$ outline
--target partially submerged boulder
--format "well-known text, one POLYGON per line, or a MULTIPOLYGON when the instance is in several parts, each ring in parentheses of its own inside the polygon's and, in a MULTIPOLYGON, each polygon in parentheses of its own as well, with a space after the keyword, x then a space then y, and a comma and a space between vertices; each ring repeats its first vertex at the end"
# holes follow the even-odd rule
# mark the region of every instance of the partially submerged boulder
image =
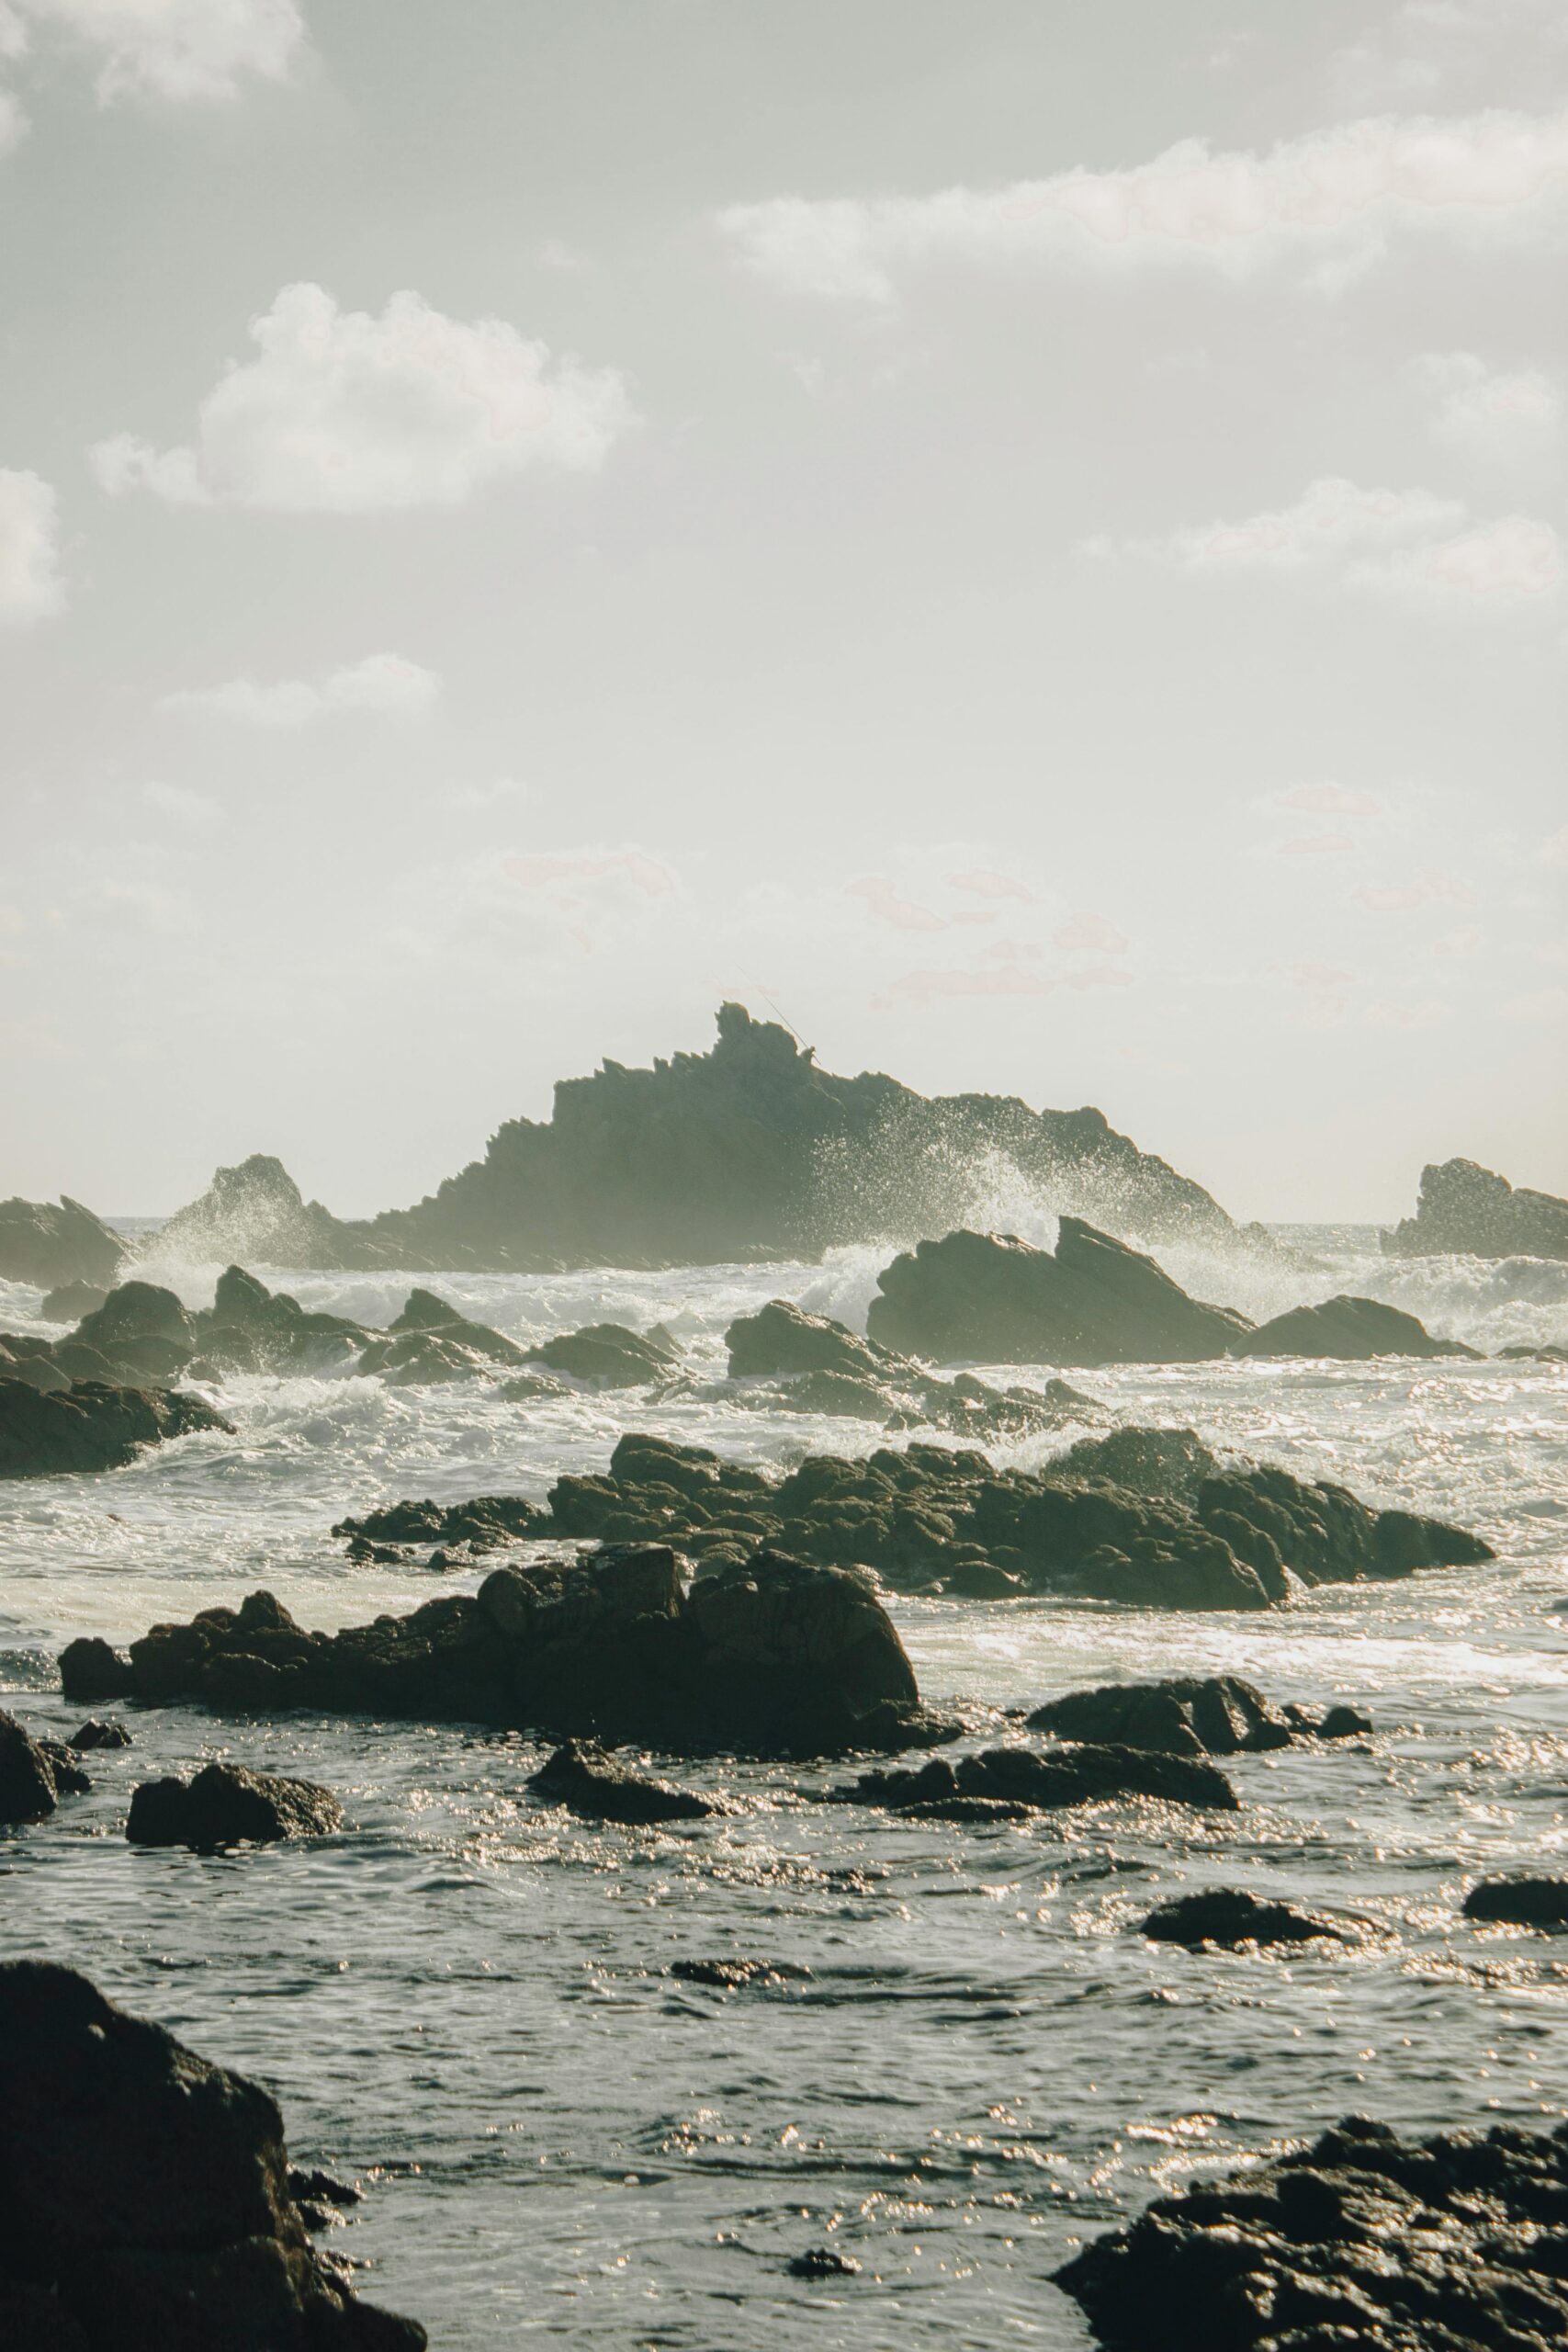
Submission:
MULTIPOLYGON (((195 1700, 231 1712, 314 1708, 426 1721, 464 1721, 679 1753, 818 1754, 924 1744, 951 1734, 920 1708, 913 1671, 889 1618, 862 1578, 762 1553, 688 1589, 682 1565, 668 1547, 648 1546, 578 1559, 538 1560, 493 1571, 475 1596, 457 1594, 333 1634, 304 1631, 269 1593, 253 1593, 239 1610, 209 1608, 187 1624, 160 1624, 131 1645, 124 1672, 127 1693, 147 1704, 195 1700)), ((67 1696, 78 1696, 73 1671, 83 1652, 73 1644, 60 1660, 67 1696)), ((85 1662, 100 1688, 104 1664, 95 1652, 85 1662)))
POLYGON ((1055 2274, 1058 2283, 1081 2304, 1099 2342, 1120 2352, 1190 2352, 1194 2346, 1225 2346, 1225 2352, 1473 2352, 1506 2345, 1510 2352, 1548 2352, 1568 2339, 1568 2278, 1563 2268, 1562 2216, 1568 2206, 1568 2124, 1539 2134, 1510 2124, 1404 2142, 1387 2126, 1352 2116, 1300 2152, 1156 2199, 1136 2221, 1095 2239, 1055 2274))
POLYGON ((1252 1684, 1237 1677, 1221 1675, 1204 1678, 1171 1678, 1150 1683, 1122 1683, 1074 1692, 1043 1704, 1026 1718, 1031 1728, 1047 1731, 1064 1738, 1115 1744, 1144 1750, 1191 1756, 1266 1752, 1291 1745, 1298 1727, 1252 1684))
POLYGON ((8 1712, 0 1708, 0 1826, 25 1825, 49 1818, 62 1796, 86 1793, 92 1783, 75 1763, 66 1747, 58 1742, 35 1737, 8 1712))
POLYGON ((338 2268, 316 2256, 292 2194, 281 2119, 272 2098, 256 2085, 197 2056, 156 2025, 127 2015, 75 1972, 39 1960, 0 1962, 0 2178, 5 2184, 4 2226, 0 2228, 0 2338, 21 2352, 421 2352, 423 2328, 354 2299, 338 2268))
POLYGON ((661 1332, 637 1333, 620 1324, 608 1322, 557 1336, 526 1351, 526 1362, 545 1366, 550 1372, 596 1386, 617 1388, 642 1385, 667 1379, 680 1363, 680 1350, 669 1335, 661 1332))
POLYGON ((1242 1890, 1208 1889, 1177 1897, 1154 1909, 1142 1923, 1141 1932, 1151 1940, 1183 1945, 1189 1948, 1299 1945, 1319 1940, 1348 1941, 1345 1928, 1327 1918, 1300 1911, 1280 1900, 1261 1898, 1242 1890))
POLYGON ((194 1337, 203 1361, 228 1372, 324 1373, 345 1368, 373 1335, 353 1320, 321 1311, 305 1309, 290 1293, 270 1291, 257 1277, 237 1264, 230 1264, 219 1277, 212 1309, 193 1317, 194 1337))
POLYGON ((344 1808, 329 1790, 305 1780, 265 1773, 228 1764, 210 1763, 189 1781, 174 1775, 139 1785, 133 1792, 125 1834, 132 1844, 210 1850, 239 1843, 265 1843, 331 1834, 344 1826, 344 1808))
POLYGON ((966 1820, 1024 1816, 1033 1812, 1128 1798, 1168 1802, 1207 1810, 1236 1811, 1239 1803, 1227 1778, 1213 1765, 1170 1755, 1156 1755, 1125 1747, 1078 1742, 1043 1751, 1015 1747, 998 1747, 953 1759, 938 1757, 921 1767, 876 1770, 862 1775, 852 1786, 834 1792, 842 1800, 879 1805, 908 1817, 966 1820))
POLYGON ((127 1465, 143 1448, 193 1433, 213 1431, 233 1434, 233 1426, 198 1396, 163 1388, 135 1389, 81 1380, 47 1394, 20 1380, 0 1377, 0 1479, 105 1471, 127 1465))
POLYGON ((101 1749, 121 1749, 133 1745, 131 1735, 124 1724, 116 1719, 89 1718, 72 1734, 65 1744, 73 1752, 85 1753, 101 1749))
POLYGON ((942 1239, 923 1240, 882 1271, 867 1318, 871 1339, 891 1348, 942 1362, 1029 1363, 1094 1366, 1134 1362, 1188 1362, 1223 1357, 1252 1326, 1234 1310, 1194 1300, 1150 1257, 1074 1216, 1063 1216, 1054 1253, 1009 1235, 955 1230, 942 1239))
POLYGON ((62 1284, 81 1283, 106 1287, 113 1282, 126 1252, 124 1240, 83 1205, 66 1196, 54 1204, 35 1203, 14 1197, 0 1203, 0 1278, 28 1283, 49 1292, 62 1284))
POLYGON ((568 1741, 530 1778, 529 1785, 549 1803, 561 1805, 585 1819, 633 1826, 707 1818, 725 1808, 668 1781, 639 1772, 614 1760, 592 1742, 568 1741))
POLYGON ((454 1505, 443 1505, 432 1499, 404 1500, 333 1524, 333 1536, 347 1539, 350 1558, 391 1560, 405 1556, 410 1548, 428 1543, 437 1545, 449 1562, 453 1553, 470 1557, 541 1534, 549 1529, 548 1512, 522 1497, 477 1497, 454 1505))
POLYGON ((1568 1260, 1568 1200, 1528 1188, 1515 1188, 1506 1178, 1471 1160, 1457 1158, 1442 1164, 1428 1164, 1421 1173, 1416 1214, 1383 1235, 1383 1248, 1391 1253, 1407 1256, 1465 1254, 1492 1260, 1520 1256, 1568 1260))
POLYGON ((1362 1361, 1383 1357, 1454 1357, 1480 1361, 1480 1351, 1458 1340, 1433 1337, 1416 1317, 1368 1297, 1340 1295, 1316 1305, 1301 1306, 1275 1317, 1236 1340, 1231 1351, 1241 1357, 1292 1357, 1362 1361))
POLYGON ((1548 1929, 1568 1929, 1568 1877, 1517 1876, 1482 1880, 1468 1892, 1462 1906, 1464 1917, 1483 1922, 1512 1924, 1548 1929))

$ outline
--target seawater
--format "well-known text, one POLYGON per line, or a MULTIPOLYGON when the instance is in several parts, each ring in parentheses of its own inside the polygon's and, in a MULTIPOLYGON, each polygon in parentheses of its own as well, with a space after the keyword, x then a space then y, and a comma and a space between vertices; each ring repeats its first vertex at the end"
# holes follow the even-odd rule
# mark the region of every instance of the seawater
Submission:
MULTIPOLYGON (((927 1697, 962 1702, 984 1741, 1006 1728, 1000 1711, 1103 1679, 1218 1668, 1250 1675, 1277 1699, 1359 1703, 1378 1725, 1372 1741, 1238 1760, 1239 1816, 1111 1805, 1009 1827, 904 1826, 813 1801, 841 1770, 674 1764, 680 1778, 736 1798, 736 1815, 672 1831, 592 1830, 537 1804, 525 1782, 546 1751, 522 1736, 328 1717, 222 1723, 187 1708, 133 1713, 134 1748, 90 1758, 96 1791, 43 1826, 0 1837, 0 1951, 48 1953, 276 2091, 296 2157, 360 2177, 367 2201, 333 2239, 369 2296, 424 2319, 437 2346, 912 2347, 1077 2346, 1089 2336, 1048 2275, 1075 2245, 1171 2185, 1270 2151, 1352 2109, 1412 2128, 1562 2116, 1568 2096, 1568 1941, 1461 1922, 1462 1890, 1483 1870, 1568 1867, 1568 1374, 1542 1362, 1356 1366, 1231 1363, 1072 1375, 1121 1417, 1193 1427, 1211 1442, 1476 1526, 1499 1551, 1495 1565, 1319 1594, 1268 1616, 1189 1616, 1052 1602, 893 1601, 927 1697), (352 1826, 320 1843, 212 1858, 129 1849, 123 1814, 136 1781, 219 1756, 310 1776, 341 1793, 352 1826), (1227 1883, 1358 1916, 1359 1943, 1285 1959, 1190 1954, 1145 1942, 1134 1925, 1163 1896, 1227 1883), (725 1995, 670 1976, 677 1957, 761 1957, 810 1972, 725 1995), (817 2243, 853 2256, 858 2277, 799 2282, 784 2266, 817 2243)), ((237 1379, 217 1393, 238 1434, 186 1440, 111 1476, 0 1487, 0 1692, 34 1729, 69 1730, 52 1659, 76 1633, 127 1636, 265 1583, 306 1623, 346 1624, 477 1580, 349 1565, 327 1531, 345 1511, 400 1495, 543 1494, 560 1470, 601 1467, 623 1429, 651 1429, 763 1464, 884 1442, 863 1424, 761 1413, 724 1383, 723 1330, 735 1313, 780 1295, 862 1326, 883 1250, 805 1265, 418 1280, 522 1340, 605 1318, 669 1325, 690 1353, 692 1391, 505 1405, 491 1385, 391 1391, 375 1378, 237 1379)), ((1162 1250, 1187 1287, 1260 1314, 1344 1288, 1382 1296, 1479 1347, 1568 1339, 1568 1265, 1381 1260, 1371 1233, 1324 1228, 1292 1235, 1315 1261, 1162 1250)), ((306 1303, 380 1323, 401 1306, 408 1276, 278 1275, 306 1303)), ((142 1270, 203 1305, 219 1270, 159 1264, 142 1270)), ((0 1283, 0 1328, 39 1328, 38 1292, 0 1283)), ((1067 1429, 997 1453, 1031 1464, 1083 1433, 1067 1429)))

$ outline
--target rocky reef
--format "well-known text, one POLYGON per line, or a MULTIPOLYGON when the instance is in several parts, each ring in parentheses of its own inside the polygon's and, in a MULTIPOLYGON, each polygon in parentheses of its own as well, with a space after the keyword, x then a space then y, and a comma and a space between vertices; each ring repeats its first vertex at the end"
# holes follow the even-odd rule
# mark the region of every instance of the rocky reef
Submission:
POLYGON ((1083 2309, 1100 2343, 1122 2352, 1186 2352, 1201 2344, 1244 2352, 1479 2352, 1482 2346, 1543 2352, 1568 2340, 1568 2278, 1563 2262, 1563 2221, 1568 2210, 1568 2124, 1542 2133, 1505 2125, 1405 2142, 1386 2125, 1352 2116, 1324 2133, 1303 2152, 1156 2199, 1134 2222, 1093 2241, 1055 2275, 1083 2309))
POLYGON ((6 2186, 0 2226, 0 2342, 27 2352, 419 2352, 428 2339, 419 2325, 355 2299, 338 2268, 314 2252, 295 2195, 277 2106, 260 2086, 197 2055, 155 2024, 128 2016, 78 1973, 39 1960, 0 1962, 0 2178, 6 2186))
POLYGON ((52 1290, 61 1285, 78 1283, 103 1287, 112 1283, 127 1253, 124 1240, 80 1204, 64 1195, 57 1204, 31 1203, 16 1196, 0 1203, 0 1277, 52 1290))
POLYGON ((139 1389, 87 1380, 69 1381, 46 1390, 23 1378, 0 1376, 0 1480, 110 1470, 127 1465, 145 1447, 199 1431, 233 1433, 232 1425, 198 1396, 164 1388, 139 1389))
POLYGON ((1410 1256, 1464 1254, 1489 1259, 1522 1256, 1568 1260, 1568 1200, 1528 1188, 1515 1188, 1505 1177, 1468 1159, 1459 1158, 1424 1168, 1420 1180, 1416 1213, 1382 1236, 1383 1249, 1393 1254, 1410 1256))
POLYGON ((101 1640, 76 1641, 60 1657, 65 1693, 90 1702, 121 1694, 152 1704, 197 1699, 220 1711, 272 1713, 296 1707, 530 1729, 554 1738, 644 1744, 672 1753, 814 1754, 927 1744, 946 1730, 920 1708, 913 1671, 891 1622, 863 1578, 765 1553, 691 1586, 670 1548, 649 1546, 583 1559, 538 1560, 493 1571, 476 1595, 438 1598, 403 1619, 389 1615, 334 1634, 304 1631, 269 1593, 253 1593, 239 1609, 207 1609, 187 1624, 155 1625, 120 1659, 101 1640))

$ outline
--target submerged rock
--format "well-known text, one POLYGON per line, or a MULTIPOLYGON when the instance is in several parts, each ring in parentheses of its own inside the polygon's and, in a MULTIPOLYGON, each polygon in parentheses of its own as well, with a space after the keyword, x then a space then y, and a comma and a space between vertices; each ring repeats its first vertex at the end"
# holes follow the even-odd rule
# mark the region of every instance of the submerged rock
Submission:
POLYGON ((46 1819, 54 1812, 61 1797, 88 1792, 91 1782, 61 1743, 35 1738, 9 1712, 0 1708, 0 1826, 20 1826, 46 1819))
POLYGON ((955 1231, 940 1240, 924 1240, 882 1271, 867 1317, 872 1339, 891 1348, 941 1361, 1102 1365, 1135 1362, 1188 1362, 1223 1357, 1252 1326, 1237 1312, 1192 1299, 1149 1257, 1073 1216, 1061 1217, 1055 1253, 1007 1235, 955 1231))
POLYGON ((592 1742, 567 1741, 530 1779, 529 1785, 552 1804, 559 1804, 583 1818, 636 1826, 707 1818, 726 1808, 664 1780, 639 1773, 614 1761, 592 1742))
POLYGON ((107 1287, 114 1279, 126 1252, 124 1241, 91 1212, 66 1195, 55 1204, 31 1203, 16 1196, 0 1203, 0 1278, 33 1284, 49 1293, 62 1284, 84 1283, 107 1287))
POLYGON ((234 1434, 232 1425, 197 1396, 163 1388, 137 1389, 83 1380, 47 1393, 19 1380, 0 1377, 0 1479, 103 1471, 127 1465, 143 1447, 205 1430, 234 1434))
POLYGON ((1525 1256, 1568 1260, 1568 1200, 1526 1188, 1514 1188, 1505 1177, 1463 1158, 1428 1165, 1421 1172, 1416 1214, 1382 1236, 1384 1250, 1398 1255, 1466 1254, 1489 1259, 1525 1256))
POLYGON ((1371 1298, 1341 1295, 1317 1305, 1302 1306, 1277 1317, 1235 1341, 1231 1351, 1241 1357, 1294 1357, 1359 1361, 1383 1357, 1459 1357, 1479 1362, 1481 1352, 1461 1341, 1433 1337, 1416 1317, 1371 1298))
POLYGON ((259 2086, 200 2058, 157 2026, 128 2016, 75 1972, 38 1960, 0 1962, 0 2177, 6 2183, 4 2227, 0 2229, 0 2336, 21 2352, 421 2352, 424 2330, 353 2297, 337 2271, 314 2254, 292 2194, 280 2113, 259 2086))
POLYGON ((1386 2126, 1353 2116, 1325 2133, 1307 2150, 1156 2199, 1135 2222, 1094 2240, 1055 2275, 1083 2309, 1100 2343, 1124 2352, 1186 2352, 1204 2345, 1242 2352, 1479 2352, 1482 2346, 1545 2352, 1568 2339, 1568 2279, 1563 2271, 1562 2217, 1568 2207, 1568 2124, 1539 2134, 1508 2125, 1406 2143, 1386 2126))
POLYGON ((1043 1751, 1003 1747, 953 1759, 939 1758, 917 1769, 903 1768, 872 1770, 835 1794, 844 1801, 866 1803, 924 1818, 985 1818, 973 1806, 1004 1807, 1015 1815, 1128 1797, 1157 1800, 1206 1809, 1234 1811, 1239 1803, 1227 1778, 1213 1766, 1184 1758, 1085 1742, 1043 1751))
POLYGON ((791 2258, 786 2267, 789 2275, 795 2278, 814 2280, 858 2276, 863 2267, 859 2260, 848 2255, 828 2247, 818 2246, 807 2249, 791 2258))
POLYGON ((598 1386, 617 1388, 641 1385, 668 1378, 680 1363, 680 1350, 667 1334, 658 1333, 640 1334, 612 1321, 588 1327, 575 1332, 560 1334, 526 1351, 526 1361, 545 1366, 550 1372, 598 1386))
POLYGON ((1344 1929, 1325 1918, 1300 1912, 1282 1901, 1263 1899, 1245 1891, 1214 1888, 1177 1897, 1153 1910, 1142 1923, 1141 1932, 1150 1939, 1200 1949, 1205 1945, 1224 1946, 1298 1944, 1323 1939, 1348 1941, 1344 1929))
MULTIPOLYGON (((196 1699, 220 1709, 273 1712, 299 1706, 428 1721, 467 1721, 680 1754, 727 1750, 784 1757, 934 1743, 953 1728, 921 1710, 912 1669, 889 1618, 863 1580, 762 1552, 688 1589, 681 1563, 668 1547, 651 1546, 495 1569, 474 1596, 440 1597, 403 1619, 389 1615, 334 1634, 304 1631, 269 1593, 253 1593, 239 1609, 204 1610, 189 1624, 159 1624, 131 1645, 124 1680, 130 1694, 148 1704, 196 1699)), ((67 1695, 76 1695, 77 1644, 60 1661, 67 1695)), ((83 1661, 101 1686, 104 1664, 95 1651, 83 1661)))
POLYGON ((175 1775, 140 1785, 133 1792, 125 1833, 130 1842, 153 1846, 184 1846, 205 1851, 241 1842, 264 1843, 331 1834, 344 1826, 344 1809, 331 1792, 309 1781, 216 1763, 205 1767, 188 1781, 175 1775))
POLYGON ((1473 1920, 1513 1924, 1543 1928, 1568 1928, 1568 1877, 1522 1876, 1483 1880, 1469 1891, 1463 1904, 1463 1916, 1473 1920))

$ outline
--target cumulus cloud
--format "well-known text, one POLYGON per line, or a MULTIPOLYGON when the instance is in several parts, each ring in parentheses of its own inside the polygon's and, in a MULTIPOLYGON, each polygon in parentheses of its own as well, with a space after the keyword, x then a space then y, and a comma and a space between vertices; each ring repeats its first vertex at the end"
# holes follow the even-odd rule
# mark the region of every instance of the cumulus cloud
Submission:
POLYGON ((1191 571, 1297 570, 1343 558, 1367 545, 1381 546, 1417 534, 1452 526, 1465 517, 1463 503, 1420 488, 1404 491, 1362 488, 1342 477, 1315 479, 1292 503, 1242 518, 1186 527, 1159 538, 1116 541, 1102 537, 1086 542, 1085 552, 1095 555, 1127 553, 1171 558, 1191 571))
POLYGON ((503 870, 513 881, 528 889, 564 888, 573 889, 622 883, 641 897, 660 897, 677 888, 676 876, 667 865, 636 849, 579 853, 514 855, 503 860, 503 870))
POLYGON ((1568 825, 1565 825, 1545 840, 1540 846, 1540 855, 1542 862, 1568 868, 1568 825))
POLYGON ((180 690, 163 697, 157 707, 164 712, 215 717, 260 727, 287 728, 305 726, 333 715, 350 713, 423 716, 434 707, 442 687, 438 673, 392 653, 378 653, 326 673, 318 680, 287 680, 265 684, 243 676, 208 688, 180 690))
POLYGON ((935 259, 1005 266, 1192 262, 1239 276, 1297 252, 1330 265, 1324 284, 1376 257, 1392 233, 1412 230, 1503 238, 1531 236, 1562 207, 1568 186, 1568 111, 1542 116, 1496 109, 1461 119, 1385 115, 1331 127, 1259 152, 1214 153, 1203 140, 1184 140, 1145 163, 1104 172, 1081 167, 992 189, 957 186, 929 196, 819 199, 787 197, 728 208, 716 217, 719 231, 747 267, 797 292, 840 300, 890 302, 902 273, 935 259))
POLYGON ((1472 923, 1457 927, 1431 943, 1431 954, 1447 958, 1470 959, 1480 951, 1483 936, 1479 927, 1472 923))
POLYGON ((217 803, 207 795, 155 779, 143 787, 143 798, 149 806, 178 824, 194 831, 211 831, 221 820, 221 811, 217 803))
POLYGON ((1053 975, 1037 971, 1022 960, 1025 956, 1039 952, 1005 942, 976 967, 922 968, 898 976, 871 1001, 874 1008, 885 1009, 902 1000, 926 1003, 937 997, 1043 996, 1063 987, 1079 990, 1133 986, 1133 975, 1117 967, 1093 967, 1067 974, 1053 975))
POLYGON ((1358 559, 1344 575, 1353 583, 1379 590, 1421 605, 1518 606, 1553 595, 1562 584, 1563 571, 1562 542, 1556 529, 1543 521, 1515 514, 1431 542, 1395 550, 1383 557, 1358 559))
POLYGON ((1093 949, 1111 954, 1122 954, 1127 951, 1129 941, 1106 918, 1093 913, 1079 912, 1074 915, 1053 933, 1053 944, 1062 950, 1093 949))
POLYGON ((1435 440, 1468 452, 1492 458, 1519 454, 1550 453, 1556 446, 1564 420, 1563 387, 1540 368, 1493 370, 1473 352, 1427 353, 1417 364, 1419 379, 1433 401, 1429 429, 1435 440))
POLYGON ((97 67, 96 90, 103 104, 130 96, 180 102, 233 97, 247 77, 274 82, 284 80, 303 49, 305 27, 295 0, 11 0, 21 17, 63 35, 97 67))
POLYGON ((65 604, 65 584, 60 569, 57 500, 53 487, 33 471, 0 468, 0 624, 22 626, 60 612, 65 604))
POLYGON ((142 487, 175 504, 344 514, 459 504, 487 482, 536 467, 579 471, 597 469, 634 417, 622 379, 614 370, 588 370, 496 318, 467 322, 445 316, 412 291, 394 294, 380 314, 343 311, 319 284, 287 286, 249 327, 257 356, 232 363, 199 405, 194 441, 162 451, 125 432, 98 444, 89 453, 97 478, 112 495, 142 487))
POLYGON ((1433 1026, 1447 1016, 1448 1008, 1439 1002, 1429 1000, 1412 1004, 1400 1004, 1377 1000, 1366 1007, 1362 1018, 1368 1026, 1402 1030, 1416 1030, 1433 1026))

